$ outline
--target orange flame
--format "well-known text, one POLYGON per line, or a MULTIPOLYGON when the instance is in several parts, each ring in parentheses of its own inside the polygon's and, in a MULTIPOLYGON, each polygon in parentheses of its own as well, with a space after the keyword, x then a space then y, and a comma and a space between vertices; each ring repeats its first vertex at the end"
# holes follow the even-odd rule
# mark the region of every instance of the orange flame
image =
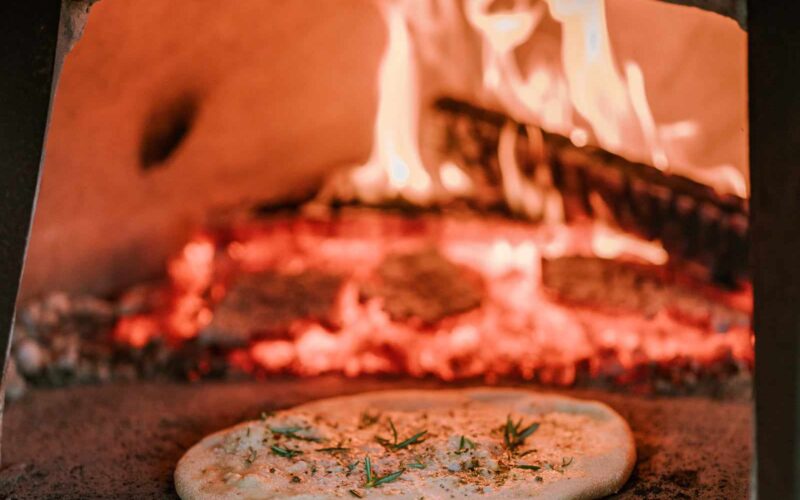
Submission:
POLYGON ((372 153, 367 163, 349 170, 344 178, 334 179, 335 194, 341 197, 352 197, 365 203, 376 203, 388 198, 400 197, 418 204, 427 204, 435 191, 431 177, 421 161, 418 144, 418 114, 420 105, 417 87, 416 63, 410 35, 402 5, 394 2, 388 2, 381 5, 388 32, 387 46, 379 69, 378 84, 379 95, 377 116, 375 120, 372 153))
MULTIPOLYGON (((585 307, 574 307, 555 302, 542 285, 542 259, 563 255, 633 256, 656 263, 664 257, 663 250, 600 226, 528 225, 501 219, 451 219, 432 216, 416 221, 386 214, 359 213, 319 224, 300 219, 233 228, 238 237, 211 258, 193 242, 172 262, 171 269, 191 270, 195 277, 174 273, 172 279, 197 283, 214 274, 218 263, 249 270, 273 269, 285 272, 320 266, 347 277, 335 306, 336 328, 302 318, 292 325, 290 337, 253 341, 246 351, 231 353, 231 361, 242 367, 255 366, 264 371, 314 375, 327 372, 341 372, 351 376, 373 373, 401 373, 417 376, 431 374, 445 379, 515 374, 549 383, 572 384, 578 364, 588 362, 591 373, 598 376, 616 368, 624 373, 643 363, 660 363, 683 357, 705 364, 722 359, 752 360, 751 334, 748 323, 726 325, 726 333, 716 333, 713 326, 684 322, 663 311, 652 319, 635 313, 618 312, 611 314, 585 307), (358 286, 389 252, 432 244, 451 260, 479 272, 485 278, 485 300, 479 308, 422 328, 412 323, 394 321, 384 309, 381 298, 362 299, 358 286)), ((213 303, 209 293, 216 285, 213 279, 203 291, 173 284, 173 297, 166 309, 150 315, 123 320, 117 327, 116 339, 140 347, 162 332, 176 342, 195 337, 212 318, 213 303)), ((741 304, 746 318, 749 296, 747 291, 728 302, 741 304)))
MULTIPOLYGON (((420 109, 425 104, 420 94, 420 78, 428 76, 433 68, 452 84, 462 79, 459 60, 447 51, 456 45, 464 56, 470 46, 464 31, 452 28, 467 21, 467 29, 479 37, 481 79, 477 99, 493 101, 518 122, 535 124, 568 137, 578 146, 594 143, 635 160, 644 160, 662 170, 690 176, 723 192, 746 197, 748 188, 744 175, 730 164, 688 169, 673 163, 673 156, 683 162, 690 139, 703 134, 697 121, 687 119, 671 123, 659 123, 654 116, 641 66, 635 60, 618 61, 608 33, 605 0, 509 0, 498 6, 494 0, 434 0, 423 2, 392 0, 379 3, 387 28, 387 43, 378 74, 378 108, 374 126, 372 152, 367 163, 334 175, 320 196, 375 204, 398 197, 421 206, 473 194, 472 180, 455 163, 423 164, 420 148, 420 109), (561 27, 560 59, 541 59, 524 69, 517 51, 530 42, 546 20, 561 27)), ((526 180, 513 160, 513 133, 509 129, 500 137, 499 152, 503 191, 510 210, 534 219, 560 220, 558 195, 534 181, 526 180)))

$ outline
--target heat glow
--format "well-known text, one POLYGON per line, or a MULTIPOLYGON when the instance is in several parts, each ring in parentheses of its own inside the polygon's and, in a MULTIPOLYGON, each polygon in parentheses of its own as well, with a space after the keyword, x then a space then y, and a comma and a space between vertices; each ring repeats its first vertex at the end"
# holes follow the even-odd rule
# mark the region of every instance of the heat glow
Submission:
MULTIPOLYGON (((459 166, 434 160, 423 163, 420 148, 420 110, 429 105, 420 94, 420 81, 433 67, 444 80, 461 81, 461 62, 455 62, 449 50, 455 45, 467 54, 471 36, 478 38, 480 73, 476 98, 490 108, 498 108, 518 122, 535 125, 571 138, 576 145, 595 144, 619 154, 644 161, 661 170, 694 178, 722 192, 747 197, 747 184, 743 175, 732 165, 702 165, 702 169, 683 166, 687 145, 703 134, 700 125, 690 117, 677 122, 659 123, 654 117, 643 70, 635 60, 618 61, 609 35, 605 0, 518 0, 499 2, 495 0, 434 0, 423 2, 393 0, 379 3, 387 29, 387 42, 378 77, 378 110, 374 125, 372 154, 366 163, 332 177, 320 198, 375 203, 398 198, 423 206, 470 194, 470 180, 463 172, 453 173, 459 166), (561 25, 560 59, 524 67, 516 53, 530 41, 546 18, 561 25), (466 22, 467 35, 461 30, 459 39, 449 32, 466 22)), ((501 144, 498 152, 508 207, 522 215, 531 215, 532 204, 541 204, 542 193, 526 194, 543 188, 533 179, 525 179, 501 144)))
MULTIPOLYGON (((269 270, 292 274, 308 270, 323 270, 346 278, 338 293, 335 327, 299 318, 289 329, 289 334, 274 338, 255 338, 230 352, 229 361, 255 372, 312 375, 323 373, 432 375, 445 379, 512 375, 553 384, 572 384, 581 368, 594 377, 628 378, 643 366, 665 365, 680 359, 703 365, 733 359, 745 364, 752 362, 751 332, 748 323, 727 325, 722 333, 711 324, 690 322, 663 312, 652 318, 636 313, 580 307, 559 302, 542 286, 542 259, 565 255, 595 255, 598 246, 643 263, 653 250, 644 251, 615 234, 596 234, 595 226, 536 226, 495 218, 425 216, 411 219, 376 212, 356 213, 327 220, 313 220, 300 217, 245 224, 231 228, 227 237, 210 243, 209 235, 201 235, 173 260, 170 299, 163 309, 119 322, 116 338, 140 346, 156 338, 179 343, 201 336, 233 275, 269 270), (481 307, 426 326, 413 321, 395 321, 385 312, 381 298, 361 298, 358 289, 389 252, 434 246, 449 259, 480 273, 487 286, 481 307)), ((748 304, 748 297, 731 293, 730 303, 748 304)))
MULTIPOLYGON (((597 220, 566 225, 562 200, 545 173, 529 179, 516 158, 518 133, 511 123, 500 132, 497 154, 502 199, 511 213, 539 222, 535 225, 494 217, 433 215, 405 218, 383 212, 365 212, 313 220, 302 216, 235 224, 220 234, 199 234, 170 262, 166 301, 160 309, 120 321, 115 338, 140 348, 155 339, 178 343, 199 341, 236 276, 269 270, 289 274, 318 269, 344 278, 336 303, 336 325, 305 319, 295 321, 285 336, 253 339, 228 351, 228 362, 252 372, 312 375, 323 373, 432 375, 445 379, 513 375, 555 384, 571 384, 582 374, 625 381, 646 367, 668 365, 678 360, 702 366, 726 360, 747 365, 752 364, 752 336, 748 320, 718 328, 711 320, 691 321, 663 311, 654 316, 566 304, 555 299, 542 284, 542 259, 578 255, 665 265, 669 257, 659 242, 648 242, 626 234, 611 225, 597 199, 597 220), (392 320, 380 299, 360 296, 360 286, 390 252, 432 247, 452 261, 479 273, 487 286, 481 307, 446 318, 433 325, 392 320)), ((446 68, 454 63, 431 42, 444 28, 462 23, 477 40, 480 53, 480 98, 522 123, 531 124, 527 134, 533 148, 542 141, 539 127, 568 136, 575 145, 597 144, 614 152, 643 154, 652 166, 665 171, 675 170, 671 156, 680 142, 702 132, 692 119, 660 124, 654 118, 642 68, 634 61, 618 61, 608 35, 605 0, 505 1, 499 8, 493 0, 434 0, 423 2, 393 0, 379 3, 386 27, 386 49, 377 75, 378 105, 370 157, 365 163, 332 175, 315 202, 326 209, 333 200, 370 205, 399 200, 418 206, 440 205, 475 194, 476 182, 462 167, 450 161, 431 162, 420 151, 420 115, 425 106, 420 91, 421 62, 446 68), (514 52, 528 42, 547 18, 558 22, 562 33, 559 61, 523 70, 514 52)), ((746 196, 746 181, 734 167, 724 166, 693 171, 692 176, 722 191, 746 196)), ((749 313, 749 292, 718 292, 746 317, 749 313)))

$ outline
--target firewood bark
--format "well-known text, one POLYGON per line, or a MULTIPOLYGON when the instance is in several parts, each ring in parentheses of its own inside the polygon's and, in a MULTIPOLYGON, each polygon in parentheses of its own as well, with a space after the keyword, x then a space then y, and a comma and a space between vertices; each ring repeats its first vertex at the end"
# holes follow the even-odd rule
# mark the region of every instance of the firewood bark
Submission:
POLYGON ((489 185, 500 191, 502 184, 497 155, 501 129, 510 123, 516 127, 517 139, 516 155, 523 175, 532 180, 536 178, 538 169, 546 169, 546 176, 559 191, 563 199, 564 214, 567 221, 598 217, 595 200, 599 198, 608 210, 602 216, 611 216, 617 225, 648 240, 660 239, 672 259, 688 263, 715 282, 732 286, 749 277, 748 252, 748 201, 733 195, 721 194, 710 187, 683 176, 666 173, 652 166, 631 161, 597 147, 576 147, 565 137, 541 130, 534 126, 515 122, 504 114, 477 107, 458 100, 443 97, 434 104, 447 118, 446 154, 472 169, 485 170, 489 185), (542 146, 537 149, 530 146, 528 130, 536 130, 542 137, 542 146))

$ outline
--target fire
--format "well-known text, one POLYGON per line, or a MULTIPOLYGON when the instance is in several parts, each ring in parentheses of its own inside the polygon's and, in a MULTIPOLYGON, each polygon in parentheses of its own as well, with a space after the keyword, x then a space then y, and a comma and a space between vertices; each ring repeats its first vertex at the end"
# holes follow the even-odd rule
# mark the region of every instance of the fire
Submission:
MULTIPOLYGON (((194 342, 211 323, 236 275, 270 270, 290 275, 320 269, 342 277, 332 322, 297 317, 281 332, 254 337, 227 353, 229 361, 251 372, 314 375, 322 373, 434 375, 447 380, 459 377, 493 377, 511 374, 557 384, 572 384, 584 369, 593 377, 629 378, 640 368, 685 359, 701 364, 733 359, 743 363, 752 362, 752 337, 748 322, 726 324, 720 334, 710 318, 690 321, 663 310, 652 317, 628 311, 608 311, 566 304, 553 297, 543 284, 543 261, 564 256, 590 256, 663 266, 669 257, 660 243, 640 240, 612 226, 599 197, 591 201, 597 220, 566 225, 562 198, 543 168, 530 177, 517 157, 520 126, 509 122, 500 132, 496 155, 503 200, 511 213, 539 223, 535 225, 504 219, 428 215, 412 221, 384 213, 364 213, 319 221, 300 217, 233 226, 223 235, 203 234, 191 241, 169 265, 169 299, 162 309, 118 324, 115 338, 138 347, 159 336, 176 343, 194 342), (484 281, 484 297, 480 307, 428 324, 392 319, 381 297, 363 296, 361 287, 386 256, 394 252, 431 246, 451 261, 476 272, 484 281)), ((698 122, 657 123, 652 111, 643 71, 635 61, 618 62, 609 37, 604 0, 508 1, 498 8, 493 0, 440 0, 427 2, 393 0, 380 3, 387 30, 386 48, 378 74, 378 106, 369 161, 333 176, 320 192, 317 202, 345 201, 372 204, 401 199, 421 207, 473 196, 480 187, 464 168, 448 160, 424 162, 420 147, 421 117, 425 104, 419 85, 423 65, 459 68, 430 40, 441 40, 443 27, 464 24, 477 39, 480 52, 479 99, 495 104, 520 123, 532 124, 526 135, 534 151, 543 141, 540 127, 566 135, 575 145, 597 144, 615 152, 645 157, 656 169, 676 171, 672 156, 680 142, 701 132, 698 122), (515 51, 524 46, 546 21, 559 23, 562 35, 559 58, 523 70, 515 51)), ((736 169, 726 165, 691 173, 721 191, 746 195, 746 181, 736 169)), ((724 297, 746 317, 749 312, 749 295, 724 297)))
POLYGON ((387 198, 401 197, 418 204, 427 204, 434 193, 433 182, 420 157, 418 145, 418 110, 420 105, 417 88, 416 67, 411 38, 401 4, 391 2, 382 4, 382 13, 386 22, 388 34, 387 48, 380 67, 378 79, 379 98, 377 116, 375 122, 372 152, 368 162, 350 170, 344 178, 332 179, 332 195, 346 199, 351 197, 363 202, 375 203, 387 198))
MULTIPOLYGON (((720 191, 746 197, 748 188, 744 175, 732 165, 685 165, 687 148, 704 133, 697 121, 689 119, 659 123, 654 116, 642 67, 634 60, 619 61, 609 36, 606 0, 519 0, 500 2, 493 0, 433 0, 424 3, 394 0, 379 3, 386 22, 388 38, 378 77, 379 106, 375 122, 372 154, 367 163, 334 176, 321 196, 324 202, 331 198, 375 204, 398 197, 422 206, 472 194, 471 181, 457 165, 430 160, 424 165, 420 151, 420 110, 427 105, 420 92, 420 79, 436 72, 450 87, 461 88, 469 77, 461 72, 459 57, 469 56, 470 39, 458 27, 464 24, 479 40, 480 78, 475 98, 501 110, 518 122, 537 125, 570 138, 577 145, 595 144, 637 161, 644 161, 661 170, 692 177, 720 191), (558 23, 561 31, 560 58, 539 57, 533 64, 522 65, 517 51, 529 44, 545 21, 558 23)), ((553 208, 553 199, 544 200, 538 183, 524 180, 518 165, 510 160, 508 141, 500 141, 499 156, 505 197, 510 210, 539 220, 545 200, 553 208)))
POLYGON ((231 351, 229 361, 249 370, 314 375, 336 371, 350 376, 381 373, 436 376, 447 380, 464 377, 493 377, 512 374, 556 384, 573 384, 580 366, 586 366, 592 376, 627 376, 643 364, 665 363, 684 358, 707 364, 723 359, 752 360, 751 332, 747 324, 728 324, 726 333, 716 333, 711 325, 686 322, 663 312, 652 318, 629 312, 610 313, 585 307, 576 307, 556 301, 542 285, 542 259, 560 255, 594 255, 598 251, 657 261, 662 255, 627 238, 590 225, 554 228, 496 219, 425 216, 420 221, 379 213, 358 212, 322 222, 298 218, 246 224, 232 228, 233 240, 215 240, 213 257, 208 255, 205 239, 200 253, 194 240, 171 262, 170 269, 193 270, 192 283, 205 282, 204 289, 186 287, 186 273, 172 274, 171 298, 164 309, 117 324, 116 339, 140 347, 158 335, 177 343, 196 338, 208 324, 219 301, 212 292, 232 269, 249 272, 271 269, 288 273, 321 268, 345 277, 335 305, 336 326, 301 318, 292 323, 287 335, 268 339, 253 338, 247 347, 231 351), (391 318, 379 297, 365 299, 359 292, 361 284, 386 255, 399 249, 413 249, 432 244, 451 261, 475 270, 483 277, 486 288, 483 304, 478 308, 426 326, 391 318))

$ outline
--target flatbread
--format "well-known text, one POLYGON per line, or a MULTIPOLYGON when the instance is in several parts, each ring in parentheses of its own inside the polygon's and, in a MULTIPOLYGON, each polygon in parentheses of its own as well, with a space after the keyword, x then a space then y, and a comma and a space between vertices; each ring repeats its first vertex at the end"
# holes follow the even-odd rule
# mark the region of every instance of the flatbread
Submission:
POLYGON ((626 421, 602 403, 522 390, 495 388, 479 388, 462 390, 374 392, 313 402, 226 429, 204 438, 181 458, 174 473, 177 492, 183 500, 290 498, 294 499, 367 498, 427 499, 450 498, 503 498, 586 499, 603 497, 619 490, 628 478, 635 463, 635 443, 626 421), (371 462, 372 485, 366 472, 365 457, 371 462))

